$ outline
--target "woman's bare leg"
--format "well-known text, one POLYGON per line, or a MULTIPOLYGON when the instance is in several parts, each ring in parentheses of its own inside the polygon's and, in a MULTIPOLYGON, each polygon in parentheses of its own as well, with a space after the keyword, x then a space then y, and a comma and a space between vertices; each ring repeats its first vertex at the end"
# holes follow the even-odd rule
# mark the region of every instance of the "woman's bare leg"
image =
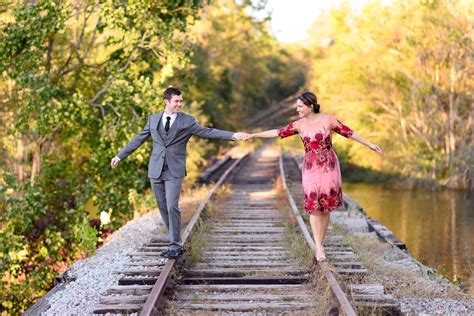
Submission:
POLYGON ((326 258, 324 252, 323 245, 327 230, 330 217, 330 213, 326 214, 310 214, 310 222, 313 233, 314 240, 316 245, 316 257, 323 260, 326 258))

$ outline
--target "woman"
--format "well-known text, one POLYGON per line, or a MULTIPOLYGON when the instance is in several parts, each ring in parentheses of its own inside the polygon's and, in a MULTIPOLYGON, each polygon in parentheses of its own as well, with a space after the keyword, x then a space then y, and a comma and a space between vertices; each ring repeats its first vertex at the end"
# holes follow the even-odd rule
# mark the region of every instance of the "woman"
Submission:
POLYGON ((323 244, 329 221, 329 213, 343 204, 341 174, 338 159, 332 147, 331 131, 334 131, 347 138, 351 138, 358 142, 367 146, 379 154, 383 153, 378 146, 369 142, 348 127, 344 125, 333 116, 320 113, 320 106, 317 101, 316 95, 310 92, 305 92, 298 97, 296 104, 300 119, 283 128, 270 130, 258 133, 251 134, 250 137, 258 137, 269 138, 278 136, 282 138, 298 134, 303 142, 305 150, 304 162, 302 170, 302 182, 304 193, 304 210, 310 214, 310 222, 317 250, 316 255, 317 262, 326 260, 323 244))

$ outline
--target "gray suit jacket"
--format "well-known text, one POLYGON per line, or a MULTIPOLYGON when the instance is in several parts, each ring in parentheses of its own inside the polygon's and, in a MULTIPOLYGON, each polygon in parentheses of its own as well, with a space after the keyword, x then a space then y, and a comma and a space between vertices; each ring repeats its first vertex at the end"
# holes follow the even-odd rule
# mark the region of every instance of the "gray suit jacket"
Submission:
POLYGON ((186 150, 187 144, 191 136, 195 135, 202 138, 228 140, 232 140, 233 132, 225 131, 204 127, 197 123, 193 117, 187 114, 179 112, 170 130, 170 134, 167 141, 164 141, 157 129, 162 116, 163 112, 149 116, 146 127, 123 147, 117 155, 122 161, 135 151, 151 135, 153 142, 153 148, 148 167, 148 177, 153 178, 158 178, 161 174, 165 157, 165 155, 171 177, 182 178, 186 175, 186 150))

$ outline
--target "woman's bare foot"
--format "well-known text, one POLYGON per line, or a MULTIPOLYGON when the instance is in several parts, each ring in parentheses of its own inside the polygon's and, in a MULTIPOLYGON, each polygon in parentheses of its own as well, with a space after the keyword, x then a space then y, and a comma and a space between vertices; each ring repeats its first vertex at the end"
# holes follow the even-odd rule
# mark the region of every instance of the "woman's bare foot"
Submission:
POLYGON ((317 247, 316 255, 316 259, 319 263, 320 262, 326 261, 326 258, 323 247, 321 246, 322 247, 317 247))

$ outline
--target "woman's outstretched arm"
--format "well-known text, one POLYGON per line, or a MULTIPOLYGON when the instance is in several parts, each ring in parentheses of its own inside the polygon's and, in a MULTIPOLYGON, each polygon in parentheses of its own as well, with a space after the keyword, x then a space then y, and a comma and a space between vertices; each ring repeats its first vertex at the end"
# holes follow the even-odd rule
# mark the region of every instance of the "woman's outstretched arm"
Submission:
POLYGON ((269 138, 278 137, 278 129, 271 129, 273 130, 262 131, 264 132, 254 133, 250 134, 252 138, 258 137, 265 138, 269 138))
POLYGON ((368 147, 372 150, 376 152, 377 154, 381 155, 382 153, 381 149, 376 145, 371 143, 368 141, 355 131, 343 124, 333 116, 329 116, 331 125, 331 129, 337 133, 347 138, 351 138, 360 143, 368 147))
POLYGON ((382 153, 381 149, 376 145, 372 143, 371 143, 364 138, 355 131, 353 131, 351 138, 356 141, 364 145, 365 145, 377 153, 381 155, 382 153))

